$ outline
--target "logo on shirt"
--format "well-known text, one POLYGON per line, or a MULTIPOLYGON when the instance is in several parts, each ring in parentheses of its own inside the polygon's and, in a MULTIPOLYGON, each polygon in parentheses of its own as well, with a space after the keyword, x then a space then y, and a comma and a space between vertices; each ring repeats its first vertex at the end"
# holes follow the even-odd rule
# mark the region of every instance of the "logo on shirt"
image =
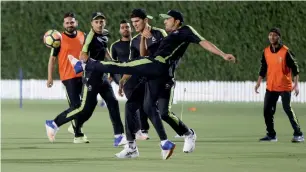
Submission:
POLYGON ((108 42, 108 38, 105 36, 101 37, 97 37, 97 40, 102 43, 107 42, 108 42))
POLYGON ((152 42, 155 42, 156 40, 156 38, 154 37, 152 37, 152 42))

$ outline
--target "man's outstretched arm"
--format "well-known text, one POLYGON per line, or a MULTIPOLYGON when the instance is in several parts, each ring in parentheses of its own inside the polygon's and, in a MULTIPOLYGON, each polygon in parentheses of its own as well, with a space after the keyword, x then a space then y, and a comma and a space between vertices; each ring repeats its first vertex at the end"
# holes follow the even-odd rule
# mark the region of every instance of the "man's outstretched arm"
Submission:
POLYGON ((212 53, 222 57, 224 59, 230 61, 234 61, 235 63, 235 57, 231 54, 227 54, 225 53, 212 43, 207 40, 203 37, 192 27, 188 25, 187 26, 189 29, 186 30, 187 34, 186 32, 187 36, 188 34, 187 38, 189 42, 200 44, 203 48, 212 53))

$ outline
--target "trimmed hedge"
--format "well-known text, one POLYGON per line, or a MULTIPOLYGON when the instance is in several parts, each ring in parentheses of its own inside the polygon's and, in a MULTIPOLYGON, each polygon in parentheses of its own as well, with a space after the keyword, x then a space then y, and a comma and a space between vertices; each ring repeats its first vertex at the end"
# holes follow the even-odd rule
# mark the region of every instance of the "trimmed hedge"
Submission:
POLYGON ((191 45, 182 60, 177 73, 177 80, 225 80, 227 81, 256 80, 263 48, 268 45, 267 36, 269 29, 274 26, 280 27, 282 31, 283 41, 295 54, 300 66, 300 79, 306 81, 306 58, 303 56, 306 51, 306 29, 305 25, 306 17, 306 3, 302 2, 182 2, 70 2, 1 2, 2 26, 1 24, 2 39, 1 43, 2 49, 1 53, 2 59, 1 77, 4 79, 14 79, 18 78, 18 69, 22 68, 24 72, 24 77, 28 79, 47 79, 47 67, 50 50, 43 45, 42 38, 43 34, 49 29, 53 29, 62 30, 62 17, 65 12, 72 11, 76 13, 79 24, 79 29, 88 32, 90 27, 90 20, 91 14, 95 11, 101 11, 107 16, 107 28, 111 33, 111 43, 119 38, 119 22, 123 19, 128 19, 130 13, 133 8, 145 8, 149 14, 156 18, 150 24, 163 28, 163 21, 158 18, 158 14, 167 12, 170 9, 179 9, 184 15, 185 19, 185 23, 191 25, 205 38, 216 44, 219 48, 229 53, 233 53, 239 60, 239 64, 231 64, 223 61, 220 57, 213 55, 202 49, 197 45, 191 45))

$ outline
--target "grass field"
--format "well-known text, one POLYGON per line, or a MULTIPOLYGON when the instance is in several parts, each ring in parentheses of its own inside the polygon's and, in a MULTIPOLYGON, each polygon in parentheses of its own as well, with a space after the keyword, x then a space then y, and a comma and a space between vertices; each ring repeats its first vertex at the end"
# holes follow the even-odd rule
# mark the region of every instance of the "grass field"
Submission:
MULTIPOLYGON (((129 159, 119 160, 113 156, 123 148, 112 148, 113 140, 112 129, 106 108, 97 107, 93 116, 84 127, 85 131, 91 142, 90 144, 72 144, 73 136, 67 132, 68 125, 64 125, 59 132, 54 143, 49 143, 45 133, 44 120, 52 118, 67 107, 67 103, 63 101, 25 101, 23 109, 19 109, 18 101, 2 101, 2 172, 9 172, 99 172, 146 172, 167 172, 171 171, 180 172, 201 172, 205 171, 220 172, 286 172, 290 171, 299 172, 306 172, 306 143, 294 144, 290 142, 293 131, 287 118, 279 103, 275 119, 279 142, 275 143, 258 143, 258 138, 264 136, 265 130, 262 112, 262 103, 206 103, 196 104, 186 103, 183 120, 189 126, 195 129, 198 137, 195 153, 188 154, 182 153, 183 139, 174 139, 175 133, 165 124, 169 138, 178 145, 172 158, 166 161, 161 159, 158 139, 152 124, 150 133, 151 139, 147 141, 138 141, 140 155, 139 159, 129 159), (192 106, 197 107, 197 112, 188 112, 187 108, 192 106)), ((306 104, 292 104, 295 110, 303 129, 306 130, 306 104)), ((180 104, 173 106, 173 112, 180 113, 180 104)), ((123 117, 123 104, 120 104, 123 117)))

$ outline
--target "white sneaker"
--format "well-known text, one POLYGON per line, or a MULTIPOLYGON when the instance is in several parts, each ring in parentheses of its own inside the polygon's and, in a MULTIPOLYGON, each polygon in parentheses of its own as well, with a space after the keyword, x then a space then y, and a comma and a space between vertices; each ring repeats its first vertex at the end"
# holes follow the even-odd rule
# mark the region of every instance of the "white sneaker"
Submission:
POLYGON ((55 137, 57 132, 59 129, 56 125, 54 121, 52 120, 46 120, 45 124, 47 136, 50 142, 54 142, 55 141, 55 137))
POLYGON ((304 142, 304 136, 303 135, 301 136, 294 136, 292 140, 290 140, 294 143, 304 142))
POLYGON ((195 148, 196 134, 193 129, 190 129, 191 133, 190 135, 185 136, 185 138, 183 150, 184 153, 189 153, 193 152, 195 148))
POLYGON ((136 139, 139 140, 148 140, 149 138, 149 137, 148 133, 144 133, 140 130, 136 132, 135 135, 136 139))
POLYGON ((116 147, 127 144, 126 136, 123 134, 120 135, 116 137, 115 135, 114 142, 114 147, 116 147))
MULTIPOLYGON (((74 135, 75 135, 74 129, 71 123, 70 126, 68 128, 68 132, 74 135)), ((83 137, 87 139, 87 135, 86 137, 85 133, 83 137)), ((83 130, 81 127, 81 131, 83 134, 83 130)))
POLYGON ((176 146, 175 143, 172 142, 168 140, 162 145, 162 144, 160 145, 161 149, 161 155, 163 160, 166 160, 170 158, 173 153, 176 146))
POLYGON ((124 147, 124 149, 120 152, 114 155, 118 158, 134 158, 139 157, 139 152, 137 146, 134 148, 129 147, 129 146, 127 143, 124 147))
POLYGON ((73 143, 77 144, 84 143, 90 143, 88 139, 85 137, 75 137, 73 143))

